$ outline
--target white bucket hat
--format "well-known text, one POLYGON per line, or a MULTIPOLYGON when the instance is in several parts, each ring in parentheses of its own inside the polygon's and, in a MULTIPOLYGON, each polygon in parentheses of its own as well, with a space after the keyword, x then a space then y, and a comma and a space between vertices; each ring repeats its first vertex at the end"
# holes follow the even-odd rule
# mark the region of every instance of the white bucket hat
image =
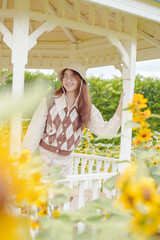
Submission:
POLYGON ((85 79, 86 77, 86 71, 84 67, 80 64, 75 62, 67 64, 66 65, 66 66, 58 72, 58 78, 60 81, 61 74, 64 69, 70 69, 75 71, 79 73, 83 80, 86 81, 85 79))

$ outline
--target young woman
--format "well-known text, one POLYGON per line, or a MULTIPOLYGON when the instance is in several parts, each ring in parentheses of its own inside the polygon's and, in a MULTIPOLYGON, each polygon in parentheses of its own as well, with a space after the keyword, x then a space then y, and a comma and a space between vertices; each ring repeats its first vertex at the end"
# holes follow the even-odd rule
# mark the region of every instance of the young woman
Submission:
POLYGON ((116 112, 109 122, 105 122, 100 112, 90 101, 89 92, 86 80, 85 79, 85 70, 82 65, 76 63, 72 63, 59 72, 58 77, 61 83, 61 87, 54 92, 49 107, 47 107, 47 100, 44 98, 34 114, 23 141, 22 146, 23 148, 27 148, 33 153, 38 147, 42 157, 42 159, 47 163, 48 167, 53 166, 61 166, 61 173, 67 175, 72 173, 72 156, 73 152, 78 145, 82 137, 84 127, 87 126, 94 134, 98 136, 106 134, 111 135, 116 134, 120 127, 121 121, 121 114, 122 104, 124 93, 122 95, 116 112))

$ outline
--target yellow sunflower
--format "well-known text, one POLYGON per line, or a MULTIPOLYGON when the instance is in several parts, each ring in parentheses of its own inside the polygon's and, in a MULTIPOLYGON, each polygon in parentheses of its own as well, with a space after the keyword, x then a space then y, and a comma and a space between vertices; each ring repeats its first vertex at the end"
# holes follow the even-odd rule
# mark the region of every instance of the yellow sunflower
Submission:
POLYGON ((137 106, 139 106, 137 107, 141 109, 147 107, 146 103, 147 103, 148 100, 144 98, 145 97, 141 94, 135 94, 133 97, 133 104, 135 104, 137 106))
POLYGON ((142 130, 141 128, 137 134, 136 139, 140 141, 141 142, 149 141, 153 135, 153 134, 150 129, 146 128, 142 128, 142 130))
POLYGON ((133 116, 132 120, 139 123, 143 123, 141 124, 144 125, 143 122, 148 118, 151 116, 151 111, 148 109, 146 110, 142 112, 143 111, 138 111, 134 113, 133 112, 133 116))

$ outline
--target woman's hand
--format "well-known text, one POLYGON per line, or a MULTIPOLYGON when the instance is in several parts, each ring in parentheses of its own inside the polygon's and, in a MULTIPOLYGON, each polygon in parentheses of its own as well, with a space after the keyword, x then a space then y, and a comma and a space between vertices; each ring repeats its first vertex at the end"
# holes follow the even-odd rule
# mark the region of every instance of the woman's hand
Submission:
POLYGON ((116 113, 120 119, 122 116, 122 109, 123 99, 125 95, 125 93, 122 93, 120 99, 119 104, 117 108, 116 113))

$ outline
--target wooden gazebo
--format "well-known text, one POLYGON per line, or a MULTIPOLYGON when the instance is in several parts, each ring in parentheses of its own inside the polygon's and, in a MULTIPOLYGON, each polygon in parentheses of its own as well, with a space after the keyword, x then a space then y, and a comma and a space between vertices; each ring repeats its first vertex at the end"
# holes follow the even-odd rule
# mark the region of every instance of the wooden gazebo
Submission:
MULTIPOLYGON (((160 58, 160 5, 159 1, 145 0, 66 0, 0 0, 0 68, 8 68, 8 74, 13 71, 13 79, 12 88, 13 98, 16 96, 23 96, 24 82, 24 72, 26 68, 41 69, 53 69, 56 71, 71 60, 83 64, 86 69, 94 67, 112 65, 122 72, 123 80, 123 89, 126 94, 124 100, 124 107, 131 101, 134 90, 135 71, 136 61, 146 60, 160 58)), ((131 119, 131 115, 123 111, 122 124, 122 133, 121 142, 120 159, 130 159, 131 145, 131 129, 124 128, 124 123, 131 119)), ((13 116, 11 123, 11 141, 10 152, 20 151, 21 139, 21 129, 22 115, 13 116)), ((2 83, 6 76, 6 74, 0 81, 2 83)))

